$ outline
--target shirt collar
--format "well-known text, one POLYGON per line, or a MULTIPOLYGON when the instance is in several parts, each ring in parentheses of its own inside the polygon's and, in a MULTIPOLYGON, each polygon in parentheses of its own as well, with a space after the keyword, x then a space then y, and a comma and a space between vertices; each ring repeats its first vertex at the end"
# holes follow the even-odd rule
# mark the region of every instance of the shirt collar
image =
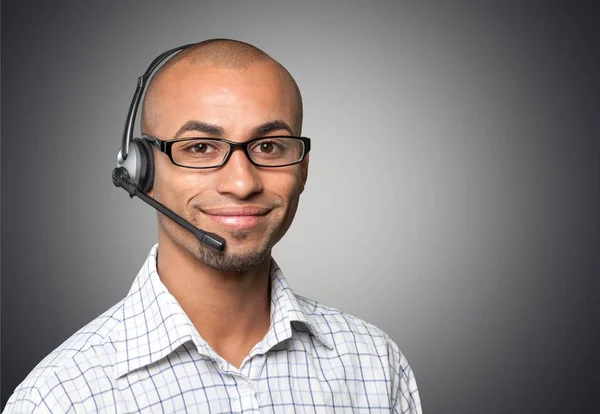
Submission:
POLYGON ((302 308, 297 297, 289 286, 280 268, 274 259, 271 259, 270 277, 271 285, 271 321, 270 328, 265 337, 249 354, 265 353, 276 345, 292 336, 292 322, 297 321, 305 325, 309 332, 328 348, 333 349, 330 339, 321 328, 310 312, 302 308))
MULTIPOLYGON (((116 359, 113 369, 114 378, 118 378, 134 370, 158 361, 168 355, 181 345, 189 341, 194 343, 199 353, 213 358, 217 355, 200 335, 173 295, 169 292, 160 279, 156 269, 156 259, 158 248, 157 243, 151 249, 119 311, 120 325, 112 339, 116 349, 116 359)), ((270 281, 271 293, 271 322, 269 330, 263 340, 253 348, 250 354, 264 353, 292 336, 292 321, 299 321, 307 327, 308 331, 327 347, 333 349, 331 342, 314 319, 313 315, 302 308, 296 296, 290 288, 275 260, 271 259, 270 281)))

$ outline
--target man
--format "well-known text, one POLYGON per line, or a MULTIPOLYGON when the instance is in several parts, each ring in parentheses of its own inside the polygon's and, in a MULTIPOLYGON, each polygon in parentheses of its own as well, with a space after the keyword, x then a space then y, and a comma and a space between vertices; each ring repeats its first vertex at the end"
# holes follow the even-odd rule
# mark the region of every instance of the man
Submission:
POLYGON ((198 227, 221 236, 227 241, 223 253, 201 245, 193 235, 166 217, 158 213, 158 243, 151 250, 127 297, 76 333, 37 365, 10 397, 5 413, 59 412, 270 413, 389 413, 421 413, 420 401, 413 373, 397 346, 382 330, 357 318, 293 294, 271 254, 272 247, 284 236, 292 221, 307 179, 309 158, 306 143, 299 137, 302 124, 302 98, 293 77, 277 62, 256 47, 234 40, 214 39, 188 47, 162 66, 150 83, 143 105, 142 132, 154 146, 155 176, 150 195, 198 227), (250 145, 235 148, 217 138, 250 145), (291 150, 294 155, 291 163, 281 161, 291 150), (161 141, 173 141, 169 151, 162 147, 161 141))

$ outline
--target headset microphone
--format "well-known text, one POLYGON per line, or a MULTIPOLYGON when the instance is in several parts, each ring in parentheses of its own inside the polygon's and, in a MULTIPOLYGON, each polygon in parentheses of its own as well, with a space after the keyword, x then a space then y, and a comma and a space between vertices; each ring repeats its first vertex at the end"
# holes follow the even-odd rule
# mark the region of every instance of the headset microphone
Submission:
POLYGON ((173 54, 182 50, 191 45, 185 45, 167 51, 157 57, 142 76, 138 78, 138 82, 135 93, 130 106, 122 139, 122 145, 117 156, 117 164, 112 173, 112 180, 114 185, 127 191, 131 197, 136 196, 190 232, 204 245, 218 251, 223 251, 225 246, 225 240, 216 234, 210 233, 197 228, 180 216, 156 200, 145 194, 152 188, 154 179, 154 167, 153 150, 148 142, 139 138, 132 138, 136 114, 147 82, 150 76, 159 65, 173 54))

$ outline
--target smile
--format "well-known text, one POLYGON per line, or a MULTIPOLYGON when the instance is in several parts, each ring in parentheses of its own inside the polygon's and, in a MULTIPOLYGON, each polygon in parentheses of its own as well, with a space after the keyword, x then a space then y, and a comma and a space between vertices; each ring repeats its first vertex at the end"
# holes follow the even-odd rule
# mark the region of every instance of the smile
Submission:
POLYGON ((209 215, 210 218, 219 223, 233 228, 240 229, 249 229, 255 226, 263 220, 265 216, 221 216, 209 215))
POLYGON ((217 223, 236 229, 249 229, 254 227, 263 221, 270 210, 269 209, 254 207, 238 207, 234 208, 227 208, 203 210, 205 214, 217 223))

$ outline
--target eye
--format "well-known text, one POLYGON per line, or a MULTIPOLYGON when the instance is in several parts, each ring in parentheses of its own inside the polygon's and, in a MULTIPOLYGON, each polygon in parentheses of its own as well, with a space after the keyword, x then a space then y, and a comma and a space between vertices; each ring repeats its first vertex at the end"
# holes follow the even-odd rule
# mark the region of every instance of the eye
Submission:
POLYGON ((280 156, 284 149, 283 143, 279 140, 262 140, 257 142, 251 147, 251 151, 256 155, 261 156, 280 156))
POLYGON ((257 147, 261 150, 259 151, 265 153, 270 153, 275 150, 275 147, 273 142, 261 142, 259 146, 257 147))
POLYGON ((210 146, 205 143, 196 143, 192 145, 191 145, 187 148, 189 152, 200 153, 205 153, 210 151, 210 146))
POLYGON ((215 143, 209 141, 201 140, 197 140, 195 141, 191 141, 187 143, 187 145, 182 146, 181 151, 182 151, 191 156, 211 155, 220 150, 215 143))

